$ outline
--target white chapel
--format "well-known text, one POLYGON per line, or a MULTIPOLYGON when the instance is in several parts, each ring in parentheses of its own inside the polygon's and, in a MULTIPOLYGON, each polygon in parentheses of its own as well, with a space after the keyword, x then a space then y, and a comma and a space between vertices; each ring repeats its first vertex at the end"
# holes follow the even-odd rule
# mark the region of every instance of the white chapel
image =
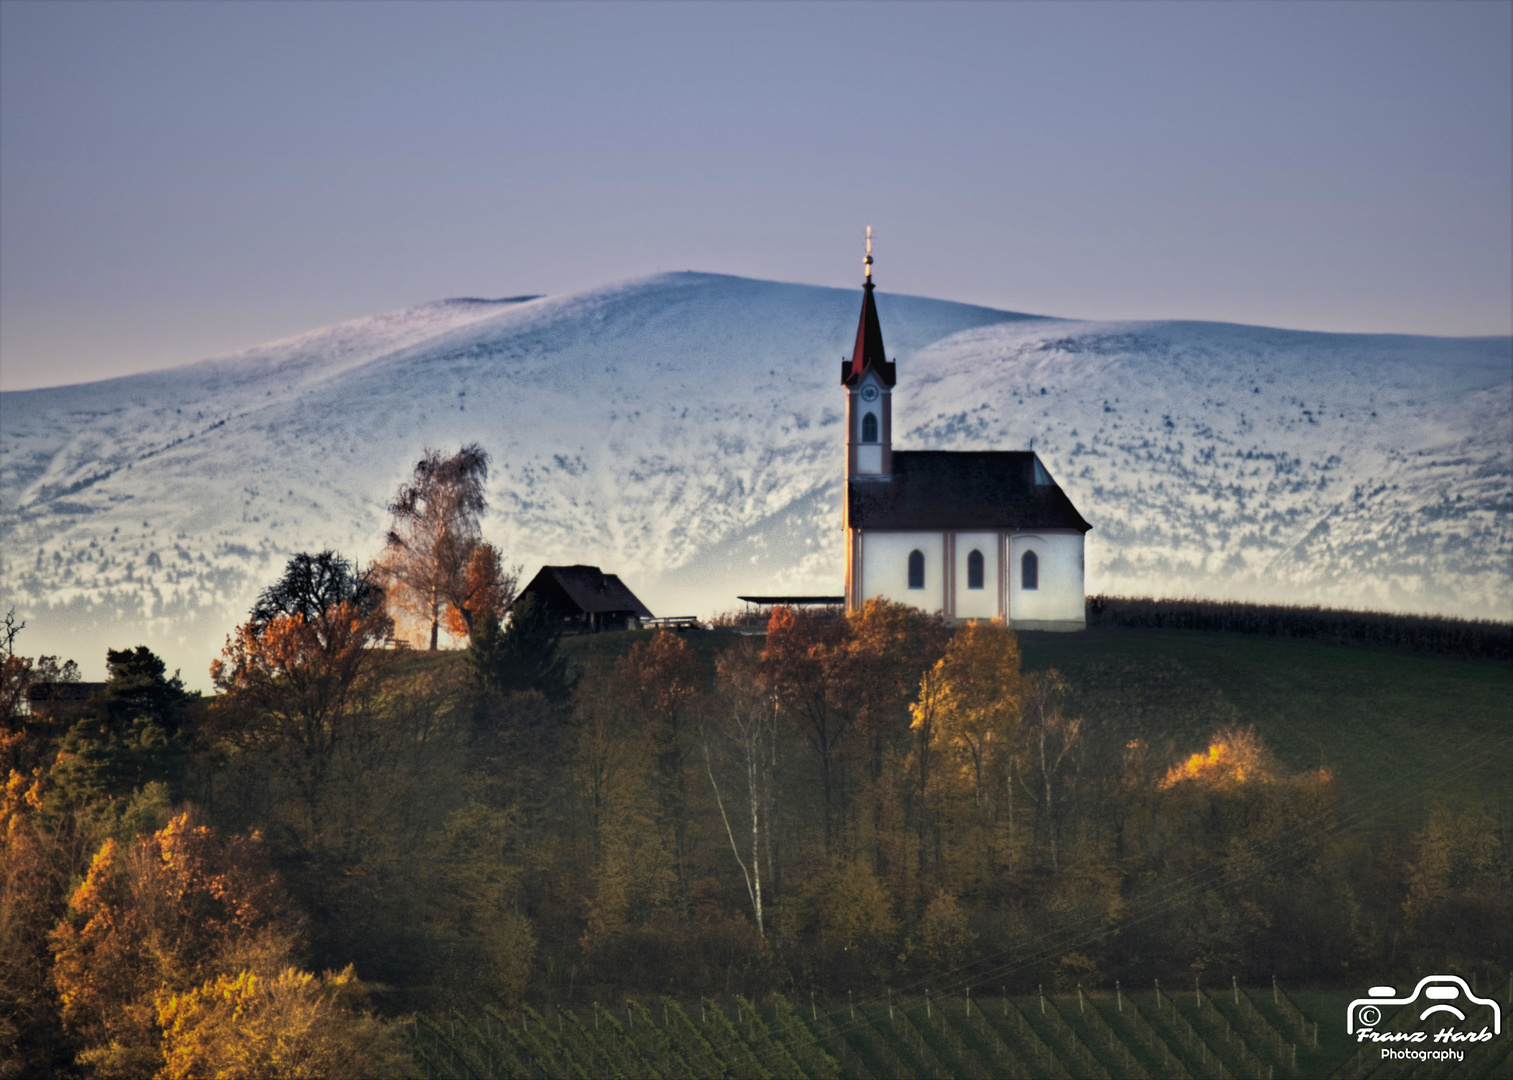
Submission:
POLYGON ((949 620, 1002 618, 1013 629, 1069 631, 1085 629, 1084 537, 1091 528, 1032 451, 906 451, 892 449, 892 397, 896 383, 895 364, 886 358, 874 297, 869 229, 862 308, 853 355, 841 365, 847 404, 844 524, 846 543, 846 609, 854 612, 868 599, 880 597, 942 614, 949 620))

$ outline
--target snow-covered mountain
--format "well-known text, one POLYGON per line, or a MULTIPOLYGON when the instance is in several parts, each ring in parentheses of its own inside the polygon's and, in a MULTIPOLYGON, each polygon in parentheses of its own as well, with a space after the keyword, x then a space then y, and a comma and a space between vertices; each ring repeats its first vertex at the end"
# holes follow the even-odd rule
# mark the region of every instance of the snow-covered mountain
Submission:
MULTIPOLYGON (((618 572, 657 614, 703 614, 736 606, 737 592, 839 592, 843 563, 839 532, 842 400, 836 364, 853 339, 861 293, 694 273, 659 276, 573 295, 522 300, 446 300, 342 324, 217 360, 106 382, 4 394, 0 407, 0 602, 28 620, 25 651, 64 653, 99 672, 105 647, 149 643, 197 685, 228 632, 293 551, 333 547, 366 561, 380 550, 388 500, 424 449, 478 441, 494 455, 485 533, 530 574, 543 562, 593 562, 618 572)), ((1073 322, 879 292, 884 338, 900 365, 894 423, 900 448, 1035 448, 1089 521, 1089 591, 1246 597, 1509 618, 1513 613, 1513 340, 1318 334, 1219 324, 1073 322)))

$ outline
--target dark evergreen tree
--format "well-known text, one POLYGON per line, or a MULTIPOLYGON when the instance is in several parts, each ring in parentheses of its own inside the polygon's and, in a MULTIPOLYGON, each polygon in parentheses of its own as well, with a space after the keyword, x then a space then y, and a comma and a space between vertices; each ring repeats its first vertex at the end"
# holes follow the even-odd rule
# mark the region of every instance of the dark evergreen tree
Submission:
POLYGON ((569 677, 565 658, 558 654, 561 632, 559 623, 549 608, 528 592, 511 606, 509 623, 503 629, 491 612, 484 616, 474 634, 467 654, 480 688, 488 692, 504 695, 520 691, 537 690, 553 702, 564 700, 571 691, 575 681, 569 677))
POLYGON ((107 682, 99 704, 112 728, 123 729, 134 724, 150 723, 158 727, 170 738, 178 734, 183 720, 185 703, 190 699, 177 670, 172 677, 166 677, 166 664, 147 647, 138 645, 135 649, 107 650, 107 682))
POLYGON ((153 780, 167 783, 172 791, 181 783, 189 749, 188 712, 197 695, 186 692, 178 672, 167 678, 165 663, 144 645, 133 649, 107 650, 107 682, 103 691, 92 701, 88 712, 71 726, 61 741, 53 779, 60 796, 71 802, 95 796, 123 797, 153 780))

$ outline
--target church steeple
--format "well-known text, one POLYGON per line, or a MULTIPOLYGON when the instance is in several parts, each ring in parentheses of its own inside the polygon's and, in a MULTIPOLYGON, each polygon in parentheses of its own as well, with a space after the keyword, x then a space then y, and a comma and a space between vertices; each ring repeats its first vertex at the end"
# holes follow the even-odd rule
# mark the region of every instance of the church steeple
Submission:
POLYGON ((894 365, 886 359, 878 314, 873 295, 871 241, 870 225, 867 231, 863 304, 852 359, 842 361, 842 383, 847 402, 847 452, 845 473, 848 483, 855 479, 886 480, 892 473, 891 434, 891 393, 896 381, 894 365))
POLYGON ((896 384, 895 365, 886 359, 880 325, 873 294, 871 240, 871 227, 868 225, 864 263, 864 293, 862 309, 852 359, 843 362, 841 382, 848 388, 856 386, 869 369, 875 372, 882 386, 890 388, 896 384))

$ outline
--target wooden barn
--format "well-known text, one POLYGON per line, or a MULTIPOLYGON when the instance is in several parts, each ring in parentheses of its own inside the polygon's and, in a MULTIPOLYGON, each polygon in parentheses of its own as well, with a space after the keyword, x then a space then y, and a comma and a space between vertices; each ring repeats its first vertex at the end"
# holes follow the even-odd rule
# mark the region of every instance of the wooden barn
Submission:
POLYGON ((93 698, 105 690, 106 682, 36 682, 27 687, 23 711, 34 717, 46 717, 59 721, 77 719, 87 711, 93 698))
POLYGON ((604 573, 596 566, 572 565, 568 566, 544 566, 521 591, 520 596, 533 595, 562 620, 564 633, 586 633, 639 629, 643 620, 653 619, 653 615, 616 575, 604 573))

